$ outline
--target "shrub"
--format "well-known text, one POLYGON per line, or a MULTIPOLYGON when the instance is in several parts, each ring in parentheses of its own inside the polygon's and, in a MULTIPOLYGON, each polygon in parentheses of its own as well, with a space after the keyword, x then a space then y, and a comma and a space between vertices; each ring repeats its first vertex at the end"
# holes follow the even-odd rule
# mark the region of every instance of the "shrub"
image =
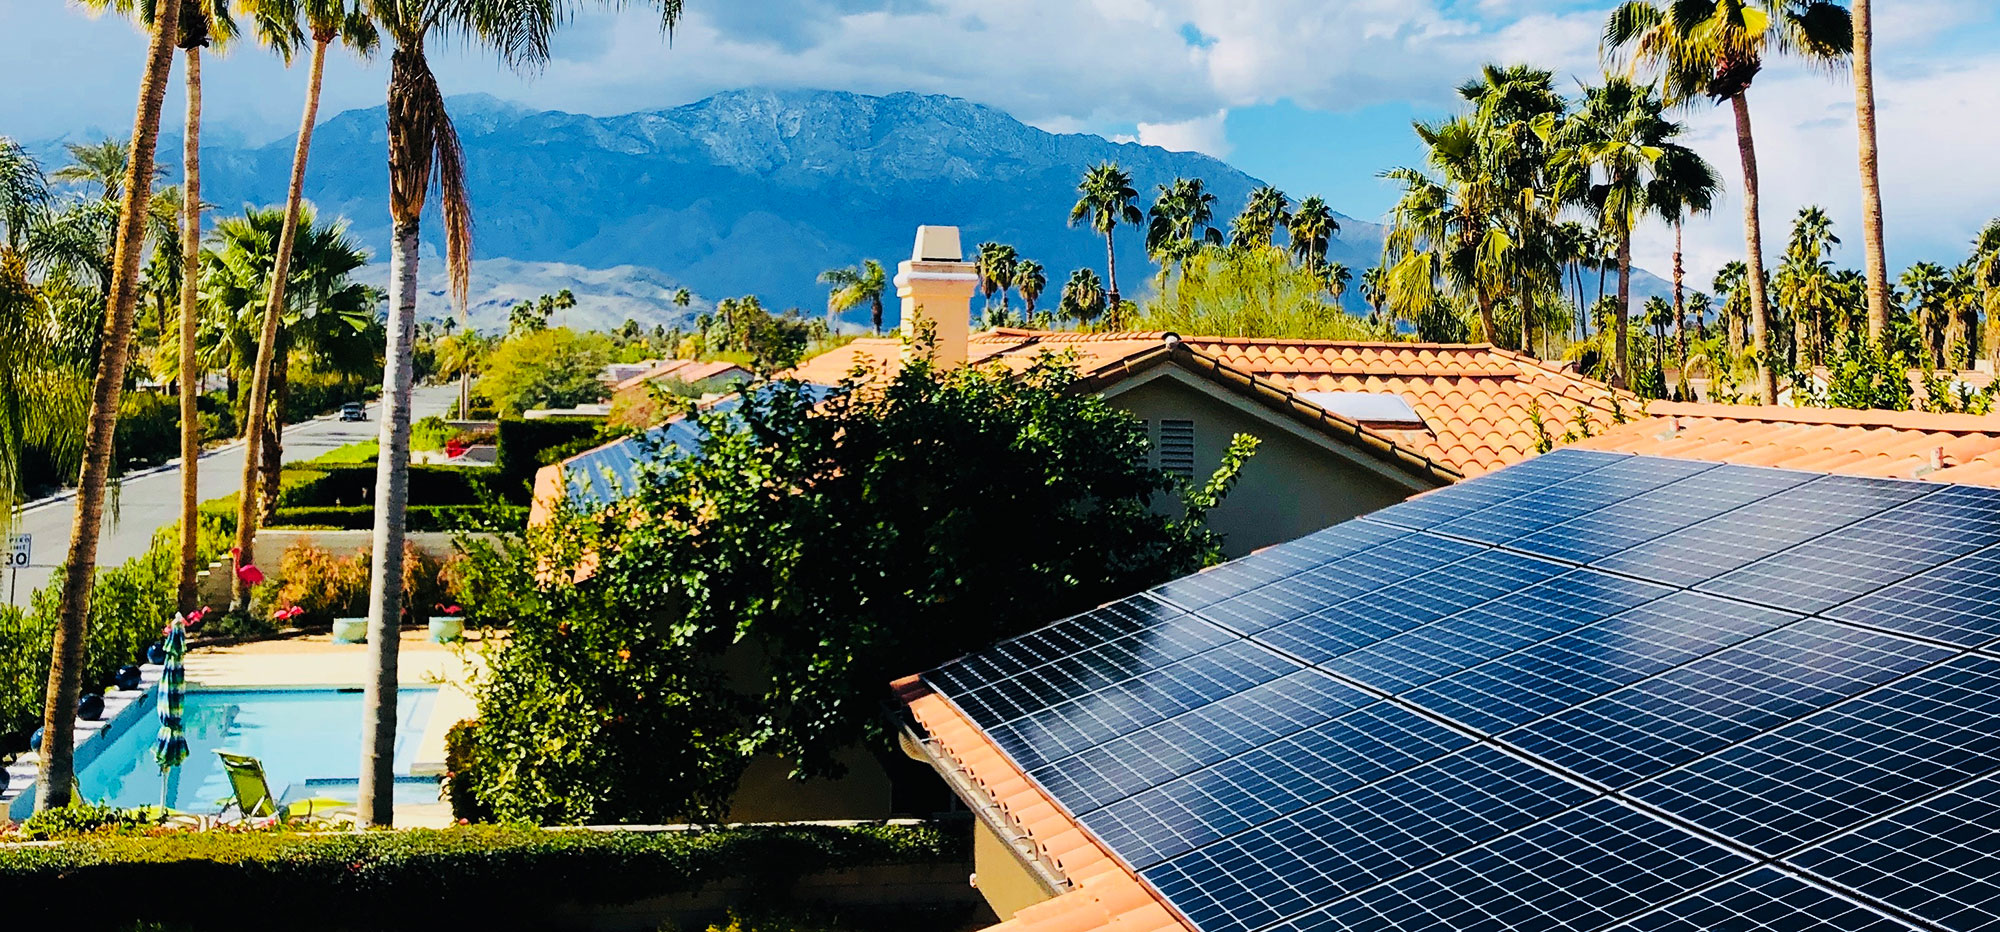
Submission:
POLYGON ((549 449, 599 437, 603 422, 593 418, 549 418, 533 420, 517 419, 501 420, 498 429, 498 472, 499 490, 504 497, 521 496, 518 501, 527 502, 536 471, 545 464, 544 453, 549 449))
POLYGON ((86 802, 37 812, 22 825, 22 832, 30 841, 65 840, 92 835, 131 834, 163 825, 163 813, 135 809, 129 810, 86 802))
POLYGON ((476 765, 475 757, 478 753, 476 722, 465 720, 455 723, 447 732, 445 738, 446 770, 444 784, 445 794, 454 818, 466 822, 482 823, 494 821, 495 816, 491 808, 481 803, 472 790, 473 769, 476 765))
POLYGON ((156 466, 179 455, 180 421, 177 398, 163 393, 148 391, 134 391, 123 394, 115 433, 117 454, 122 465, 132 469, 156 466))
MULTIPOLYGON (((488 506, 480 505, 414 505, 407 508, 405 516, 406 530, 413 532, 444 532, 487 529, 495 526, 517 529, 525 525, 529 507, 513 505, 488 506)), ((367 530, 374 527, 374 509, 370 506, 309 506, 305 507, 280 507, 265 526, 275 528, 300 529, 367 530)))
MULTIPOLYGON (((363 548, 343 557, 303 540, 287 549, 281 559, 277 582, 262 587, 258 596, 259 616, 268 618, 273 611, 294 606, 304 610, 292 623, 301 627, 328 627, 336 617, 360 617, 368 612, 371 552, 363 548)), ((433 613, 435 605, 461 602, 456 586, 455 558, 441 561, 406 541, 404 553, 403 593, 406 617, 421 618, 433 613)))
POLYGON ((961 826, 820 826, 800 825, 689 832, 546 831, 518 826, 463 826, 450 829, 363 833, 216 831, 144 837, 95 837, 50 845, 0 848, 0 889, 37 891, 9 901, 18 916, 31 922, 58 920, 67 928, 104 928, 141 910, 153 921, 216 921, 219 902, 228 902, 227 915, 281 917, 284 928, 535 928, 582 906, 619 904, 695 889, 715 880, 745 877, 758 887, 757 899, 776 899, 799 877, 863 866, 894 864, 962 864, 969 856, 969 834, 961 826), (183 891, 178 895, 146 895, 161 890, 183 891))
POLYGON ((433 415, 418 420, 412 425, 410 439, 411 449, 421 451, 432 451, 442 449, 455 432, 442 417, 433 415))

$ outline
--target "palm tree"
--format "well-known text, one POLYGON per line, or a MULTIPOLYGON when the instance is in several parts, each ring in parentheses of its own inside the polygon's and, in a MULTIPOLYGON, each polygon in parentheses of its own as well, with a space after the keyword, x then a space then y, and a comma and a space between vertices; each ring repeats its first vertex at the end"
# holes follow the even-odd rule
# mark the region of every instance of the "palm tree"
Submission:
POLYGON ((1389 299, 1387 276, 1384 267, 1378 265, 1365 270, 1360 277, 1361 287, 1360 296, 1371 308, 1371 324, 1382 324, 1382 309, 1389 299))
POLYGON ((1075 320, 1082 324, 1088 324, 1104 314, 1106 306, 1106 294, 1095 273, 1087 268, 1079 268, 1073 272, 1061 292, 1058 311, 1062 317, 1075 320))
POLYGON ((1776 404, 1776 377, 1769 360, 1769 308, 1762 251, 1758 168, 1747 92, 1769 54, 1794 54, 1820 67, 1838 65, 1852 50, 1854 34, 1848 10, 1831 0, 1627 0, 1612 12, 1603 35, 1607 59, 1629 56, 1633 68, 1645 67, 1656 71, 1666 99, 1680 105, 1703 96, 1717 103, 1728 102, 1733 108, 1744 183, 1747 281, 1754 343, 1759 360, 1759 390, 1763 404, 1776 404))
POLYGON ((1751 317, 1747 269, 1740 260, 1724 264, 1712 282, 1712 290, 1723 299, 1722 315, 1725 321, 1728 351, 1732 359, 1740 356, 1743 352, 1751 317))
POLYGON ((1022 259, 1017 262, 1013 275, 1014 283, 1023 298, 1025 305, 1025 314, 1031 317, 1035 314, 1039 298, 1046 288, 1047 278, 1043 266, 1034 260, 1022 259))
POLYGON ((1231 221, 1230 244, 1236 248, 1274 245, 1276 230, 1288 227, 1291 217, 1290 202, 1285 192, 1266 184, 1252 191, 1242 212, 1231 221))
POLYGON ((1171 183, 1158 185, 1158 196, 1150 209, 1145 243, 1147 254, 1161 265, 1160 276, 1163 284, 1171 269, 1177 268, 1205 245, 1222 245, 1223 234, 1212 225, 1214 196, 1206 191, 1201 179, 1176 178, 1171 183))
POLYGON ((854 308, 865 302, 871 307, 871 328, 874 334, 879 335, 883 324, 883 296, 889 282, 884 266, 875 259, 866 259, 860 266, 828 270, 820 275, 820 281, 831 286, 828 302, 829 312, 835 314, 854 308))
POLYGON ((1018 254, 1013 246, 990 241, 979 245, 976 250, 975 269, 979 279, 979 287, 986 300, 986 307, 989 315, 993 308, 992 298, 996 293, 1000 295, 1000 320, 1005 321, 1007 306, 1007 292, 1012 286, 1012 278, 1018 254))
MULTIPOLYGON (((130 147, 127 139, 107 138, 97 143, 69 143, 64 146, 72 160, 70 164, 53 172, 49 177, 56 181, 97 186, 101 200, 112 203, 120 203, 128 173, 130 147)), ((130 7, 113 7, 121 12, 130 12, 130 7)), ((153 7, 148 6, 146 12, 149 20, 153 7)), ((149 21, 146 28, 152 28, 149 21)))
POLYGON ((66 806, 74 789, 73 716, 81 687, 90 600, 106 486, 110 469, 135 307, 146 217, 149 211, 158 133, 178 29, 181 0, 155 0, 155 17, 140 83, 130 150, 120 188, 117 241, 91 403, 74 511, 73 529, 65 563, 44 714, 37 811, 66 806))
POLYGON ((1566 200, 1573 200, 1583 174, 1570 162, 1550 158, 1549 143, 1569 104, 1556 92, 1553 72, 1526 66, 1502 67, 1488 64, 1479 77, 1460 86, 1459 95, 1472 104, 1480 145, 1504 201, 1508 248, 1494 259, 1506 265, 1520 316, 1520 350, 1533 354, 1532 327, 1537 294, 1559 288, 1560 263, 1554 231, 1556 214, 1566 200))
POLYGON ((1144 222, 1144 216, 1135 204, 1139 194, 1133 186, 1131 175, 1113 162, 1104 162, 1087 170, 1078 186, 1079 198, 1070 212, 1069 226, 1087 222, 1090 228, 1104 236, 1107 250, 1107 304, 1114 314, 1121 302, 1117 283, 1113 235, 1119 224, 1138 226, 1144 222))
POLYGON ((1584 166, 1592 175, 1585 199, 1596 215, 1600 229, 1614 237, 1618 245, 1618 295, 1611 383, 1621 389, 1629 383, 1628 322, 1630 316, 1631 238, 1636 225, 1649 208, 1648 196, 1664 158, 1698 159, 1673 141, 1683 132, 1680 124, 1665 119, 1663 103, 1652 89, 1613 75, 1600 87, 1587 88, 1582 106, 1562 130, 1566 158, 1584 166))
MULTIPOLYGON (((1966 264, 1969 277, 1960 318, 1961 322, 1960 335, 1966 347, 1966 367, 1970 368, 1980 345, 1980 315, 1983 309, 1989 322, 2000 319, 2000 218, 1987 223, 1974 242, 1972 253, 1966 264)), ((1993 332, 1988 336, 1996 367, 2000 366, 2000 325, 1987 328, 1993 332)))
POLYGON ((1868 325, 1870 341, 1881 342, 1889 322, 1891 297, 1885 251, 1876 123, 1876 107, 1872 70, 1872 0, 1852 0, 1850 7, 1852 26, 1852 49, 1857 122, 1859 163, 1862 193, 1862 213, 1867 281, 1868 325))
POLYGON ((1685 309, 1684 224, 1689 217, 1709 214, 1720 187, 1720 179, 1712 166, 1691 149, 1672 147, 1664 150, 1656 163, 1655 177, 1648 187, 1646 198, 1651 209, 1674 229, 1675 242, 1672 262, 1673 304, 1679 341, 1679 354, 1684 359, 1687 351, 1683 313, 1685 309))
POLYGON ((1932 262, 1919 262, 1907 268, 1899 280, 1909 297, 1927 365, 1937 367, 1945 366, 1946 340, 1950 327, 1950 274, 1942 267, 1932 262))
POLYGON ((673 303, 677 306, 684 309, 690 305, 693 297, 690 289, 683 287, 679 287, 675 292, 672 298, 673 303))
MULTIPOLYGON (((1392 211, 1382 262, 1388 270, 1388 302, 1392 316, 1419 324, 1444 322, 1440 315, 1472 307, 1477 313, 1483 340, 1497 343, 1498 333, 1494 313, 1496 298, 1506 289, 1505 270, 1496 260, 1511 245, 1503 225, 1503 196, 1482 152, 1480 135, 1474 122, 1464 116, 1436 123, 1417 122, 1412 126, 1426 147, 1429 172, 1404 166, 1384 172, 1382 177, 1401 184, 1404 189, 1392 211)), ((1430 332, 1464 329, 1455 327, 1432 327, 1430 332)))
MULTIPOLYGON (((304 179, 316 118, 327 49, 337 40, 364 57, 371 56, 379 40, 374 25, 351 0, 253 0, 251 6, 260 40, 289 64, 298 45, 309 35, 312 45, 304 110, 296 139, 283 221, 266 299, 243 434, 245 453, 236 538, 239 563, 252 561, 259 516, 256 511, 258 476, 262 461, 262 444, 269 428, 270 387, 276 365, 279 323, 284 311, 295 236, 300 226, 304 179)), ((239 574, 233 587, 232 609, 248 611, 250 594, 248 582, 239 574)))
POLYGON ((1826 254, 1842 241, 1834 235, 1831 218, 1820 207, 1810 206, 1799 211, 1785 254, 1785 259, 1774 278, 1774 289, 1779 295, 1779 303, 1791 313, 1794 334, 1793 345, 1796 366, 1802 369, 1825 362, 1826 324, 1837 306, 1834 273, 1826 254))
POLYGON ((1291 219, 1289 227, 1291 251, 1307 269, 1317 271, 1324 264, 1331 241, 1340 231, 1340 226, 1326 201, 1316 195, 1301 200, 1291 219))
MULTIPOLYGON (((573 5, 566 2, 509 3, 502 0, 368 0, 377 26, 394 44, 388 98, 390 209, 392 217, 391 295, 383 385, 383 405, 369 602, 369 644, 373 662, 364 693, 363 762, 360 778, 361 821, 372 826, 391 824, 398 642, 408 481, 410 410, 413 382, 411 347, 417 308, 420 221, 435 169, 445 233, 447 277, 451 292, 462 312, 469 287, 472 216, 466 189, 464 155, 425 51, 425 41, 435 28, 462 42, 491 48, 512 68, 532 68, 548 60, 550 36, 573 5)), ((656 0, 664 27, 670 30, 682 12, 682 0, 656 0)))
POLYGON ((47 179, 36 159, 11 138, 0 136, 0 224, 5 226, 4 244, 18 254, 22 249, 33 217, 49 204, 50 194, 47 179))
POLYGON ((1353 280, 1351 270, 1342 263, 1332 262, 1321 268, 1319 273, 1326 292, 1333 300, 1337 307, 1353 280))

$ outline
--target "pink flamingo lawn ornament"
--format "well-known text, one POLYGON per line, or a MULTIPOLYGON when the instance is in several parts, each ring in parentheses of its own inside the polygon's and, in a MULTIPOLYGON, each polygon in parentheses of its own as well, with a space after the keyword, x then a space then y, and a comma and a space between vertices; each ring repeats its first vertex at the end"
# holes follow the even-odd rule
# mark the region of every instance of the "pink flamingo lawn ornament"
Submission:
POLYGON ((248 585, 259 585, 265 581, 265 574, 254 564, 242 563, 241 548, 231 547, 230 552, 237 565, 235 570, 238 578, 248 585))

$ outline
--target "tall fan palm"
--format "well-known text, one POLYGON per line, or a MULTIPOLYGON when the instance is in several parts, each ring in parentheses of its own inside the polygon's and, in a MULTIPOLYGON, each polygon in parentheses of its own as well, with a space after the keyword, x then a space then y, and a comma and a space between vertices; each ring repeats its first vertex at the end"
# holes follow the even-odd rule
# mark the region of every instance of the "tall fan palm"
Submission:
POLYGON ((1666 99, 1680 105, 1701 97, 1732 106, 1743 173, 1747 277, 1754 342, 1759 360, 1759 391, 1763 404, 1776 404, 1776 380, 1769 358, 1769 305, 1763 259, 1759 179, 1748 91, 1769 55, 1794 55, 1820 67, 1836 67, 1852 52, 1853 28, 1848 10, 1831 0, 1627 0, 1612 12, 1604 32, 1605 52, 1614 63, 1628 59, 1633 68, 1647 68, 1657 74, 1666 99))
POLYGON ((1012 287, 1015 264, 1018 260, 1018 252, 1012 245, 989 241, 977 246, 975 257, 975 269, 979 279, 979 288, 985 297, 988 312, 992 312, 992 298, 997 293, 1001 299, 999 320, 1004 322, 1006 316, 1008 291, 1012 287))
POLYGON ((1046 273, 1041 263, 1027 259, 1022 259, 1017 262, 1013 276, 1016 289, 1020 292, 1025 304, 1025 313, 1031 317, 1035 314, 1039 298, 1048 286, 1046 273))
POLYGON ((1596 216, 1600 229, 1615 238, 1618 245, 1618 290, 1612 383, 1622 389, 1629 381, 1629 332, 1632 232, 1649 208, 1649 195, 1663 160, 1696 158, 1674 141, 1684 131, 1681 125, 1665 118, 1663 103, 1652 89, 1613 75, 1603 86, 1587 88, 1582 106, 1562 130, 1565 156, 1591 171, 1590 185, 1585 197, 1596 216))
POLYGON ((1673 302, 1680 357, 1685 358, 1687 351, 1684 322, 1685 310, 1684 224, 1689 217, 1709 214, 1720 187, 1720 179, 1712 166, 1692 150, 1679 147, 1668 147, 1657 162, 1655 176, 1647 190, 1647 200, 1652 210, 1673 228, 1675 238, 1672 265, 1673 302))
POLYGON ((1556 213, 1581 182, 1581 172, 1570 170, 1570 164, 1550 157, 1549 142, 1567 109, 1567 102, 1556 92, 1553 72, 1526 66, 1488 66, 1479 77, 1460 86, 1459 95, 1471 104, 1482 148, 1505 203, 1504 217, 1510 229, 1509 247, 1499 258, 1507 267, 1521 322, 1519 347, 1523 353, 1533 353, 1532 327, 1537 294, 1559 287, 1560 267, 1554 234, 1556 213))
POLYGON ((1732 358, 1740 356, 1744 350, 1751 317, 1747 269, 1742 261, 1733 261, 1724 265, 1717 273, 1712 283, 1712 290, 1724 300, 1721 312, 1725 323, 1727 348, 1732 358))
POLYGON ((1869 336, 1872 341, 1881 342, 1889 323, 1892 298, 1885 254, 1873 70, 1872 0, 1851 0, 1852 54, 1858 138, 1858 150, 1862 197, 1869 336))
MULTIPOLYGON (((51 179, 67 183, 97 186, 100 198, 106 202, 119 203, 124 192, 131 157, 129 139, 107 138, 95 143, 67 143, 65 148, 72 162, 50 174, 51 179)), ((93 8, 101 11, 109 9, 122 13, 133 12, 131 5, 120 6, 101 4, 93 8)), ((148 5, 143 24, 150 30, 153 7, 148 5)))
MULTIPOLYGON (((466 188, 464 153, 426 56, 426 42, 433 32, 496 52, 503 62, 518 69, 537 67, 548 60, 550 37, 575 4, 553 0, 520 4, 507 0, 367 0, 377 28, 394 43, 388 97, 390 207, 393 223, 391 266, 392 291, 388 327, 369 602, 369 642, 373 663, 364 693, 363 764, 360 779, 361 819, 370 826, 391 824, 396 707, 398 627, 403 610, 401 595, 413 380, 412 347, 417 306, 420 220, 435 175, 445 229, 447 280, 462 314, 469 286, 472 215, 466 188)), ((654 0, 669 31, 682 14, 682 0, 654 0)))
MULTIPOLYGON (((268 286, 244 429, 245 457, 236 536, 238 561, 252 561, 259 516, 256 509, 258 482, 265 444, 275 442, 269 416, 280 319, 284 311, 296 233, 300 228, 304 178, 319 101, 327 48, 337 41, 364 57, 371 56, 378 43, 378 30, 355 0, 253 0, 249 5, 260 41, 289 64, 300 46, 309 39, 312 47, 303 114, 295 145, 283 221, 268 286)), ((248 611, 250 592, 245 576, 237 574, 231 603, 237 611, 248 611)), ((420 0, 401 0, 411 5, 424 5, 420 0)))
POLYGON ((49 203, 50 195, 47 179, 38 161, 12 138, 0 136, 0 225, 4 225, 4 243, 18 254, 22 249, 33 217, 49 203))
POLYGON ((1512 245, 1502 222, 1502 195, 1482 156, 1478 131, 1472 120, 1462 117, 1433 124, 1415 122, 1414 129, 1426 146, 1429 171, 1406 167, 1389 170, 1382 177, 1400 183, 1404 189, 1391 213, 1390 230, 1385 238, 1383 263, 1388 269, 1389 306, 1394 317, 1415 322, 1429 320, 1452 303, 1476 307, 1483 337, 1490 343, 1498 338, 1493 305, 1506 286, 1504 269, 1497 260, 1512 245))
POLYGON ((859 266, 827 270, 820 277, 820 281, 830 286, 828 306, 830 314, 838 314, 867 302, 870 306, 871 331, 877 335, 881 334, 884 313, 883 296, 889 282, 884 266, 875 259, 866 259, 859 266))
POLYGON ((1379 325, 1382 321, 1383 309, 1389 298, 1386 270, 1379 265, 1365 270, 1360 277, 1360 297, 1371 307, 1371 323, 1379 325))
POLYGON ((1340 231, 1340 226, 1327 202, 1315 194, 1306 198, 1299 203, 1289 223, 1290 249, 1307 269, 1318 272, 1324 264, 1331 241, 1340 231))
POLYGON ((1287 195, 1276 187, 1265 185, 1251 191, 1243 210, 1231 222, 1230 243, 1235 248, 1274 245, 1276 230, 1288 227, 1291 217, 1291 205, 1287 195))
POLYGON ((1825 363, 1826 329, 1839 303, 1833 268, 1826 255, 1842 241, 1833 233, 1832 220, 1821 207, 1809 206, 1801 210, 1797 218, 1781 264, 1772 283, 1780 304, 1790 312, 1794 336, 1792 342, 1796 365, 1801 368, 1825 363))
POLYGON ((1950 294, 1951 278, 1946 269, 1932 262, 1919 262, 1907 268, 1901 277, 1901 283, 1908 295, 1927 363, 1932 367, 1944 366, 1950 325, 1950 294))
POLYGON ((1059 299, 1058 314, 1065 318, 1075 320, 1080 324, 1089 324, 1104 315, 1106 306, 1106 294, 1096 274, 1088 268, 1079 268, 1074 271, 1064 286, 1059 299))
POLYGON ((1135 203, 1139 194, 1133 186, 1131 175, 1114 162, 1105 162, 1088 169, 1078 185, 1079 198, 1069 214, 1069 226, 1085 223, 1105 238, 1107 254, 1107 303, 1115 315, 1120 300, 1116 271, 1114 233, 1119 225, 1141 226, 1146 219, 1135 203))
POLYGON ((97 548, 130 341, 145 228, 151 200, 155 150, 180 17, 181 0, 156 0, 154 22, 139 86, 130 153, 120 185, 116 251, 109 286, 77 491, 74 501, 74 522, 63 575, 44 715, 37 810, 63 807, 69 803, 74 789, 74 750, 72 718, 81 688, 90 597, 96 568, 97 548))
MULTIPOLYGON (((1978 352, 1980 341, 1980 315, 1983 310, 1989 323, 2000 319, 2000 218, 1988 223, 1975 239, 1971 255, 1967 263, 1970 280, 1968 284, 1968 297, 1960 317, 1961 322, 1960 333, 1966 347, 1966 367, 1970 367, 1978 352)), ((2000 362, 2000 326, 1990 326, 1987 341, 1996 364, 2000 362)))
POLYGON ((1205 245, 1222 245, 1223 234, 1213 226, 1215 196, 1207 192, 1201 179, 1176 178, 1171 183, 1158 185, 1158 196, 1150 209, 1145 245, 1149 256, 1161 265, 1160 276, 1163 283, 1170 270, 1181 266, 1205 245))

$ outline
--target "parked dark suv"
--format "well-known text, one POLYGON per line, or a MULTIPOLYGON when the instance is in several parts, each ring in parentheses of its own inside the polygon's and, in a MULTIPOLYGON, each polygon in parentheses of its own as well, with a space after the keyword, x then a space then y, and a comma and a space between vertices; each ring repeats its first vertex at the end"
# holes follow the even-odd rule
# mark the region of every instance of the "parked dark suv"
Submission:
POLYGON ((339 420, 345 422, 367 421, 365 406, 359 402, 347 402, 340 407, 339 420))

